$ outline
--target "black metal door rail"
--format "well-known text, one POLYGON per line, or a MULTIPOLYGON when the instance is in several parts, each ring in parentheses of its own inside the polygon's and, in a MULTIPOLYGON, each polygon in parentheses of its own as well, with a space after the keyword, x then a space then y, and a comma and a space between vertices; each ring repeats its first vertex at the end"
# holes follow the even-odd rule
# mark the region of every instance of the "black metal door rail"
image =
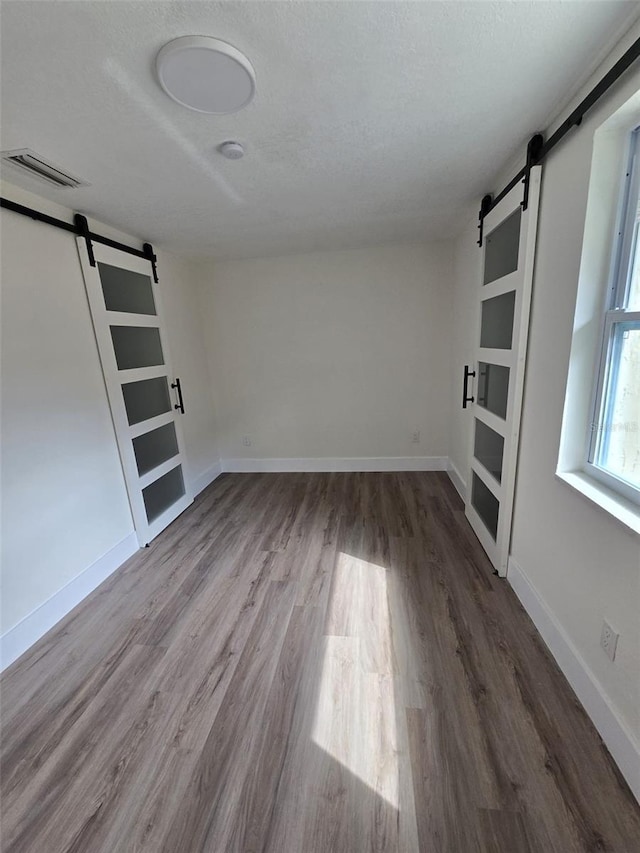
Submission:
POLYGON ((483 233, 483 220, 488 214, 508 193, 521 180, 524 185, 524 195, 521 204, 524 211, 528 206, 529 175, 532 167, 541 163, 572 128, 579 127, 584 116, 608 90, 636 61, 640 56, 640 39, 637 39, 555 131, 545 142, 543 134, 537 133, 530 140, 527 147, 527 163, 507 184, 495 197, 489 193, 483 197, 479 214, 479 236, 478 245, 482 247, 483 233))
POLYGON ((74 222, 70 223, 59 219, 3 197, 0 200, 0 207, 29 217, 34 220, 45 223, 74 234, 85 239, 90 265, 94 267, 96 266, 93 250, 93 243, 99 243, 138 257, 146 259, 151 263, 154 282, 158 283, 156 264, 157 258, 150 243, 144 243, 141 250, 90 231, 86 217, 78 213, 74 214, 74 222))

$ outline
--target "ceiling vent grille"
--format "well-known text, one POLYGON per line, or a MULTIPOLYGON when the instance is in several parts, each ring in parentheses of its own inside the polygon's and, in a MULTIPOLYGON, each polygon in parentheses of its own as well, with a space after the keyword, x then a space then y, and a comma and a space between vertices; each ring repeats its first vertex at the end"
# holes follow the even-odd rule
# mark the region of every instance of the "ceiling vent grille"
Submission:
POLYGON ((85 181, 80 179, 61 169, 30 149, 19 149, 1 152, 2 163, 7 163, 24 173, 60 188, 74 188, 90 185, 85 181))

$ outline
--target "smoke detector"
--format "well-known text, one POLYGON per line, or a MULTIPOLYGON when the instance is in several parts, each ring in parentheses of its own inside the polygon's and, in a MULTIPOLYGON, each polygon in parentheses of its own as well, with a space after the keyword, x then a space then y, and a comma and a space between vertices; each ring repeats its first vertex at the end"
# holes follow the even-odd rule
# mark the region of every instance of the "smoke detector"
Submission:
POLYGON ((75 176, 55 165, 40 155, 30 149, 25 148, 0 152, 0 157, 3 163, 6 163, 19 170, 23 173, 44 181, 59 188, 76 188, 82 186, 89 186, 89 183, 75 176))
POLYGON ((244 148, 242 144, 236 141, 226 141, 221 144, 218 149, 221 154, 228 159, 233 160, 241 159, 244 155, 244 148))
POLYGON ((168 96, 183 106, 199 112, 221 115, 238 112, 252 100, 255 90, 255 72, 247 57, 232 45, 215 38, 203 36, 184 36, 173 40, 162 47, 156 57, 156 67, 159 83, 168 96))

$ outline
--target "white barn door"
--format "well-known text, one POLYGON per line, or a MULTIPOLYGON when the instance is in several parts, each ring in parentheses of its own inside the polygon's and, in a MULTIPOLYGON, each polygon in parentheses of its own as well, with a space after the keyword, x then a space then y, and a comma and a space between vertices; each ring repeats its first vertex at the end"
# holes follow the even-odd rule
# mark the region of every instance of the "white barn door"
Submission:
POLYGON ((141 546, 146 545, 185 509, 194 500, 184 479, 184 448, 180 420, 184 409, 179 379, 173 377, 167 339, 163 325, 158 287, 153 281, 150 261, 98 244, 92 244, 96 266, 90 266, 85 240, 78 237, 77 243, 103 372, 136 533, 141 546))
POLYGON ((465 370, 464 405, 471 404, 471 442, 469 474, 465 511, 468 519, 499 575, 506 575, 509 552, 520 426, 540 189, 541 166, 531 167, 527 207, 522 209, 523 188, 520 182, 483 218, 482 277, 478 284, 478 320, 474 366, 465 370))

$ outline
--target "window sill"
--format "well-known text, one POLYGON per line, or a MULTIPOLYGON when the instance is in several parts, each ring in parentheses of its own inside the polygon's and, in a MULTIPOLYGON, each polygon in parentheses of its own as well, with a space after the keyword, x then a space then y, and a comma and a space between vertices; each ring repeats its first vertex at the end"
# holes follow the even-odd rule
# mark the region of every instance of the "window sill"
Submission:
POLYGON ((597 505, 628 529, 640 536, 640 507, 618 494, 614 491, 581 471, 568 471, 566 472, 556 472, 557 477, 589 500, 597 505))

